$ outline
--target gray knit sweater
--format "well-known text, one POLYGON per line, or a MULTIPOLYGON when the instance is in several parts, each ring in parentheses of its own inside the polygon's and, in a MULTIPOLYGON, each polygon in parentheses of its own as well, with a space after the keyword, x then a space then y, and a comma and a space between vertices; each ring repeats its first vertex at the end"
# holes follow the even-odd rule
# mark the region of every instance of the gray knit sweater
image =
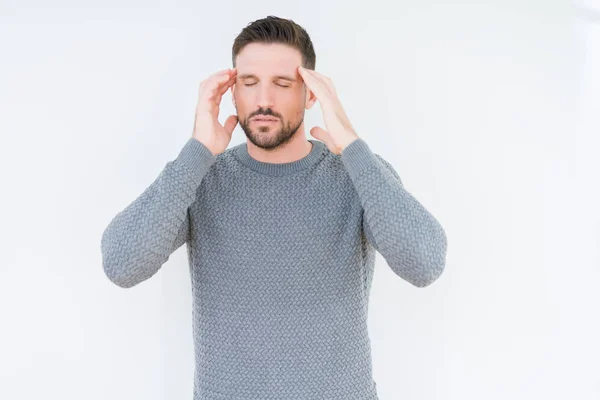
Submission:
POLYGON ((186 243, 193 297, 193 328, 195 355, 194 400, 362 400, 379 399, 372 373, 371 346, 367 328, 368 303, 375 262, 375 250, 379 252, 396 275, 417 287, 424 287, 437 280, 445 266, 447 240, 442 226, 406 189, 391 164, 373 152, 362 138, 352 143, 339 155, 334 154, 321 141, 309 140, 314 146, 308 155, 294 162, 275 164, 257 161, 248 154, 246 142, 215 156, 197 139, 189 138, 175 159, 167 163, 154 182, 136 199, 114 217, 103 233, 101 243, 104 270, 108 278, 120 287, 129 288, 153 276, 176 249, 186 243))

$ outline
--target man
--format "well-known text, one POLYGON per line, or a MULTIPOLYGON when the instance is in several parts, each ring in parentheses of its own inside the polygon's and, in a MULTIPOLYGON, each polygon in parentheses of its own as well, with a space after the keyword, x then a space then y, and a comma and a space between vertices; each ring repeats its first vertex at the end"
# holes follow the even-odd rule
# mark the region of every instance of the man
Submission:
POLYGON ((201 83, 193 133, 174 160, 168 163, 154 182, 134 201, 114 217, 106 229, 101 242, 104 272, 116 284, 127 289, 153 276, 177 248, 187 243, 193 296, 193 325, 195 352, 194 399, 363 400, 379 398, 372 375, 370 339, 367 330, 368 299, 373 275, 375 251, 379 251, 395 274, 418 288, 428 286, 438 278, 445 267, 446 235, 440 224, 406 189, 391 164, 373 152, 350 124, 330 79, 315 71, 315 54, 307 32, 291 20, 269 17, 250 23, 235 40, 233 47, 233 68, 217 72, 201 83), (309 133, 318 140, 306 140, 303 113, 319 100, 326 126, 312 128, 309 133), (230 89, 237 112, 221 125, 217 119, 222 95, 230 89), (248 142, 226 149, 238 121, 248 142))

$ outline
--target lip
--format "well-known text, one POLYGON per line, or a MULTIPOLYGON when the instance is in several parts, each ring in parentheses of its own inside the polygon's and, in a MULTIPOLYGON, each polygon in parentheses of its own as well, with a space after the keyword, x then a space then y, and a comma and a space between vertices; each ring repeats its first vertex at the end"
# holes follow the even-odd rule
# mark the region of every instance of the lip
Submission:
POLYGON ((270 117, 255 117, 251 119, 253 120, 252 121, 264 123, 268 123, 277 122, 278 120, 278 119, 270 117))

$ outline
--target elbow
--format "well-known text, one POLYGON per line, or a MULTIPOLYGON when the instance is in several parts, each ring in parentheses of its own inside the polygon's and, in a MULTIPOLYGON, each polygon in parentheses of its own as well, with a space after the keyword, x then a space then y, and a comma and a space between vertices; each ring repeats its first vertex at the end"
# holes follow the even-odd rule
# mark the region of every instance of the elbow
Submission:
POLYGON ((429 286, 437 280, 441 276, 443 272, 445 267, 445 263, 435 265, 429 264, 425 267, 421 269, 422 273, 416 276, 416 278, 409 281, 413 286, 420 288, 424 288, 429 286))
POLYGON ((148 279, 158 271, 158 266, 154 267, 139 254, 133 253, 122 252, 103 245, 102 250, 102 265, 105 276, 114 284, 122 288, 131 288, 148 279))
POLYGON ((135 279, 135 274, 131 273, 132 268, 125 263, 123 255, 119 252, 115 242, 105 231, 102 237, 101 243, 102 265, 105 276, 114 284, 122 288, 130 288, 136 285, 139 281, 135 279))
POLYGON ((437 262, 428 261, 424 262, 412 262, 410 263, 397 261, 399 262, 388 262, 393 272, 398 276, 414 286, 420 288, 424 288, 429 286, 437 280, 442 274, 445 268, 445 261, 437 262))
POLYGON ((429 236, 429 240, 423 241, 419 241, 417 246, 410 251, 406 252, 401 256, 392 258, 389 263, 395 273, 402 278, 414 286, 420 288, 424 288, 429 286, 436 281, 442 274, 445 268, 446 263, 447 243, 447 238, 443 229, 439 229, 436 236, 429 236))
POLYGON ((421 273, 417 275, 418 279, 413 280, 411 283, 416 287, 422 288, 430 286, 434 282, 441 276, 445 268, 446 263, 447 243, 447 238, 445 232, 440 226, 437 232, 437 234, 427 247, 427 251, 421 253, 421 257, 416 258, 420 260, 419 267, 415 269, 421 273))
POLYGON ((122 288, 130 288, 134 286, 139 282, 135 281, 130 275, 123 272, 125 269, 117 265, 112 264, 105 259, 103 262, 103 269, 106 276, 111 282, 118 286, 122 288))

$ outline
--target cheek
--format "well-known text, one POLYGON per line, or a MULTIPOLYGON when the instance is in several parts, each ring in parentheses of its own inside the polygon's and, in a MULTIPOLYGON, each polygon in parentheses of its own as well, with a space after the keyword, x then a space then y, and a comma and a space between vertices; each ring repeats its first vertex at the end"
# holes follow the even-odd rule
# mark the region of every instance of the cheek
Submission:
POLYGON ((238 112, 238 113, 243 114, 249 111, 253 111, 249 109, 252 108, 250 103, 249 102, 249 96, 238 90, 236 90, 236 92, 233 97, 235 101, 235 105, 238 112))
POLYGON ((244 87, 242 86, 236 89, 234 97, 237 105, 245 109, 252 109, 257 108, 257 94, 255 90, 251 87, 244 87))
POLYGON ((305 105, 302 98, 297 98, 297 96, 294 100, 289 102, 286 106, 284 111, 285 119, 295 123, 303 117, 305 112, 305 105))
POLYGON ((304 96, 302 92, 298 90, 292 89, 285 89, 277 93, 276 97, 280 104, 289 106, 286 108, 295 108, 299 105, 302 105, 304 102, 304 96))

